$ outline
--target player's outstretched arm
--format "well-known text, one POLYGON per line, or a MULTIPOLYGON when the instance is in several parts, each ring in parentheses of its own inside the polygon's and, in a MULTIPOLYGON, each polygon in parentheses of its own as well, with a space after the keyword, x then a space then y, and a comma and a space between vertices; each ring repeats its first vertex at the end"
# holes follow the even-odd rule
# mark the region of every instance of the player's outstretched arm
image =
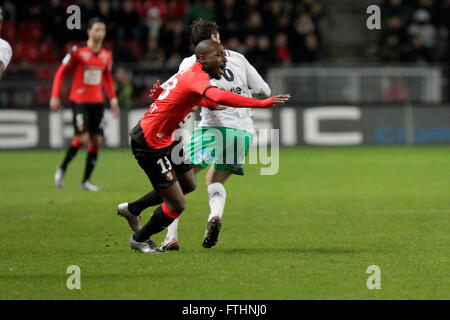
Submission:
POLYGON ((239 108, 268 108, 278 104, 286 103, 290 98, 290 94, 284 94, 270 97, 266 99, 260 100, 255 99, 246 97, 227 91, 215 87, 210 87, 205 91, 203 95, 208 99, 213 101, 219 104, 239 108))
POLYGON ((227 108, 223 106, 220 106, 216 103, 213 101, 206 98, 201 98, 203 99, 199 102, 198 106, 210 109, 210 110, 217 111, 224 110, 227 108))

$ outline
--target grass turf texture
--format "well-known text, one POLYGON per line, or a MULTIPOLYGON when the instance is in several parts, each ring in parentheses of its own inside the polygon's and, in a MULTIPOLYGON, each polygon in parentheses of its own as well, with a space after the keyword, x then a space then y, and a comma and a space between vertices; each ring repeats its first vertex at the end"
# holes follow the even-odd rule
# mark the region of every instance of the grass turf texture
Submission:
MULTIPOLYGON (((150 185, 128 150, 102 150, 93 181, 104 187, 100 193, 81 191, 79 185, 86 155, 81 151, 67 171, 64 189, 58 191, 53 185, 54 170, 63 156, 63 151, 35 151, 1 152, 0 161, 1 172, 0 199, 1 204, 0 299, 449 299, 450 151, 448 147, 374 148, 309 148, 281 150, 279 174, 272 176, 260 176, 258 166, 246 166, 246 177, 234 177, 227 182, 228 195, 220 241, 214 249, 201 248, 208 210, 203 173, 198 176, 199 188, 188 197, 179 232, 182 250, 161 255, 145 255, 130 250, 128 243, 130 232, 125 220, 115 216, 115 206, 120 202, 133 200, 150 189, 150 185), (370 290, 366 287, 367 269, 371 264, 381 267, 381 290, 370 290), (78 265, 81 269, 81 290, 67 290, 68 265, 78 265)), ((142 216, 147 220, 153 209, 147 209, 142 216)), ((164 232, 155 237, 158 243, 163 239, 164 232)))

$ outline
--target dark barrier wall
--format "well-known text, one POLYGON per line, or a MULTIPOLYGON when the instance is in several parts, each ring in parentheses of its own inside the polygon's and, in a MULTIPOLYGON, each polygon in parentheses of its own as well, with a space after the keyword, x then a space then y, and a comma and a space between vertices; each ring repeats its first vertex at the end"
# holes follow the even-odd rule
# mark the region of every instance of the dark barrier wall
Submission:
MULTIPOLYGON (((450 144, 450 106, 352 106, 317 106, 306 108, 299 108, 294 106, 260 110, 255 110, 255 126, 258 133, 272 129, 279 129, 280 145, 285 146, 310 145, 317 146, 393 145, 450 144)), ((57 113, 51 113, 45 110, 5 109, 0 109, 0 149, 61 148, 67 146, 73 134, 71 110, 67 110, 57 113)), ((107 147, 128 147, 128 131, 144 113, 146 109, 124 110, 120 119, 114 118, 110 111, 106 111, 103 124, 105 129, 105 143, 107 147)), ((186 128, 191 128, 195 125, 189 122, 186 128)))

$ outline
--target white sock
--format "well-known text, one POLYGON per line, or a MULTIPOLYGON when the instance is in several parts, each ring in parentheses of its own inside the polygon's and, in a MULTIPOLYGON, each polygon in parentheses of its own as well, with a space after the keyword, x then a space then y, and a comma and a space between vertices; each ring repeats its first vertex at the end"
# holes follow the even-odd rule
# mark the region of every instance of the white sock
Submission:
POLYGON ((171 241, 173 240, 177 240, 178 238, 177 231, 179 222, 179 218, 177 218, 168 226, 167 230, 167 234, 164 242, 166 243, 171 241))
POLYGON ((226 196, 226 191, 222 183, 215 182, 208 185, 207 190, 208 190, 209 198, 210 214, 208 218, 208 221, 215 216, 222 217, 225 204, 226 196))

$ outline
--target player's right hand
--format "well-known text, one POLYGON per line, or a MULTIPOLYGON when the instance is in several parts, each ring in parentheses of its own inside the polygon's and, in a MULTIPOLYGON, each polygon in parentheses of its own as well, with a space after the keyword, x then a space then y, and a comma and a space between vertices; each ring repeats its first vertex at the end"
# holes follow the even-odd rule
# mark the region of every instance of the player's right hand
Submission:
POLYGON ((273 103, 273 105, 282 104, 283 104, 289 100, 291 98, 290 94, 280 94, 282 95, 277 95, 272 98, 274 98, 273 103))
POLYGON ((154 84, 152 88, 150 90, 149 94, 149 98, 156 100, 163 90, 163 89, 160 85, 160 80, 157 80, 154 84))
POLYGON ((50 102, 50 107, 51 111, 59 111, 61 108, 61 102, 59 98, 60 97, 51 97, 50 102))

